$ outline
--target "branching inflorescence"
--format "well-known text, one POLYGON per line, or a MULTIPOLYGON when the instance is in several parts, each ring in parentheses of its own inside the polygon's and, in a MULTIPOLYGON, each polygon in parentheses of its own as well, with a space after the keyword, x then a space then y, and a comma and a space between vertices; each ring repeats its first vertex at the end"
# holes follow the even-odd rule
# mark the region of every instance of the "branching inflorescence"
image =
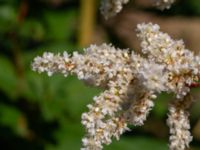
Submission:
MULTIPOLYGON (((103 44, 99 46, 93 45, 85 49, 83 54, 75 52, 70 56, 66 51, 62 55, 45 52, 42 57, 36 57, 32 64, 33 70, 40 73, 45 72, 50 76, 55 73, 60 73, 66 76, 69 74, 74 74, 81 80, 91 85, 103 88, 104 92, 93 98, 94 103, 88 105, 89 111, 82 114, 82 123, 86 129, 86 136, 82 139, 83 145, 82 150, 102 150, 104 144, 109 145, 114 137, 119 140, 120 135, 129 130, 128 125, 140 126, 143 125, 150 111, 154 105, 154 101, 161 92, 173 93, 175 97, 169 107, 167 123, 170 129, 169 150, 183 150, 187 148, 192 140, 190 132, 189 114, 188 110, 191 106, 193 100, 190 94, 190 88, 198 83, 200 76, 200 56, 194 56, 193 52, 186 49, 182 40, 174 40, 167 34, 160 31, 160 27, 156 24, 148 23, 149 24, 142 23, 137 25, 137 36, 141 42, 141 49, 142 55, 136 54, 132 51, 128 49, 122 49, 116 48, 110 44, 103 44)), ((101 11, 105 18, 109 18, 120 12, 125 4, 130 0, 102 0, 102 4, 101 11)), ((160 9, 168 9, 175 0, 154 0, 156 5, 160 9)))
POLYGON ((104 92, 93 98, 94 103, 88 105, 89 111, 82 114, 82 123, 85 127, 87 132, 83 140, 83 150, 98 150, 102 149, 104 144, 110 144, 113 137, 118 139, 121 134, 128 130, 128 125, 133 125, 138 126, 143 125, 150 111, 154 105, 154 101, 160 92, 174 93, 175 99, 169 107, 169 112, 167 122, 170 129, 170 142, 169 146, 170 150, 183 150, 188 146, 192 139, 190 133, 189 114, 188 109, 190 108, 192 101, 190 94, 190 86, 198 82, 200 75, 200 56, 194 56, 193 52, 186 49, 182 40, 173 40, 168 34, 161 32, 157 24, 147 23, 149 24, 142 23, 137 26, 137 36, 141 41, 141 47, 142 55, 136 54, 132 51, 128 49, 122 49, 116 48, 111 45, 103 44, 99 46, 93 45, 84 50, 83 54, 75 52, 70 56, 66 51, 63 55, 58 54, 56 55, 48 52, 44 53, 42 57, 36 57, 32 65, 33 71, 46 72, 50 75, 54 73, 61 73, 65 75, 74 74, 80 79, 91 85, 102 87, 104 92))
MULTIPOLYGON (((101 8, 100 8, 102 13, 106 19, 107 19, 114 16, 122 10, 124 4, 128 3, 131 0, 102 0, 101 3, 101 8)), ((155 2, 155 6, 159 9, 163 10, 165 9, 169 9, 171 6, 175 1, 176 0, 151 0, 155 2)))

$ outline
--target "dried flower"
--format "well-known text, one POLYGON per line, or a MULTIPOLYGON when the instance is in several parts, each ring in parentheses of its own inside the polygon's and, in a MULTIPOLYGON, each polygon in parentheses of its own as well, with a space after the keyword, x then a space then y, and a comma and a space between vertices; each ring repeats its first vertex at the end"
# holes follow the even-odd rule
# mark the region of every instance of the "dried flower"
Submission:
POLYGON ((198 82, 200 75, 200 57, 195 55, 190 51, 185 48, 183 41, 179 40, 174 40, 167 34, 160 31, 160 27, 151 23, 146 24, 142 23, 137 26, 137 35, 141 42, 142 53, 148 57, 144 57, 137 54, 130 50, 116 48, 111 45, 103 44, 99 46, 92 45, 81 54, 74 52, 72 56, 68 55, 65 51, 63 55, 59 54, 55 55, 51 53, 44 53, 42 57, 36 57, 32 65, 33 71, 46 72, 50 75, 57 72, 65 75, 69 74, 75 74, 80 79, 91 85, 102 87, 106 90, 98 96, 93 97, 94 103, 88 105, 89 111, 82 114, 82 123, 85 127, 87 132, 82 141, 83 143, 83 150, 99 150, 103 148, 103 144, 110 144, 112 140, 112 137, 119 139, 120 135, 128 130, 127 124, 138 125, 142 126, 154 104, 154 100, 160 92, 175 93, 176 99, 169 108, 169 117, 167 121, 170 128, 170 150, 183 150, 190 145, 189 144, 192 139, 189 130, 190 128, 187 109, 190 107, 192 100, 189 96, 190 86, 198 82))

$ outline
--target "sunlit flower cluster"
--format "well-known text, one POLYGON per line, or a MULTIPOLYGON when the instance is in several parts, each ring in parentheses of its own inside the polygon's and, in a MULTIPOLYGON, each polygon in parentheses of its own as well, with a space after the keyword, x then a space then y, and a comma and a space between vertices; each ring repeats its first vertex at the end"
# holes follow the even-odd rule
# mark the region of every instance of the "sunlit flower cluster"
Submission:
MULTIPOLYGON (((100 8, 102 13, 106 19, 107 19, 114 16, 118 13, 123 9, 123 5, 129 2, 129 0, 102 0, 101 3, 101 8, 100 8)), ((152 0, 157 8, 162 10, 167 9, 169 9, 171 6, 175 1, 176 0, 152 0)))
POLYGON ((195 55, 190 51, 186 49, 182 40, 174 40, 167 34, 160 31, 160 27, 156 24, 148 23, 149 24, 142 23, 137 26, 137 36, 141 41, 141 49, 142 55, 136 54, 132 51, 128 49, 120 49, 107 44, 103 44, 99 46, 93 45, 85 49, 83 54, 76 52, 70 55, 66 52, 55 55, 49 52, 44 53, 42 57, 38 56, 33 60, 32 67, 34 71, 43 72, 47 72, 49 76, 55 73, 63 73, 66 77, 69 73, 76 75, 81 80, 91 85, 98 86, 104 89, 104 92, 93 98, 94 102, 88 105, 89 111, 82 114, 82 123, 85 127, 86 131, 86 136, 82 139, 83 145, 82 150, 101 150, 104 144, 111 144, 113 136, 118 140, 121 134, 129 130, 128 125, 132 125, 139 126, 143 124, 154 105, 154 101, 160 92, 174 93, 175 99, 169 107, 169 112, 167 122, 170 129, 170 142, 169 146, 170 150, 183 150, 188 146, 192 139, 190 133, 189 114, 188 110, 192 102, 190 94, 190 87, 194 84, 198 82, 200 75, 200 57, 195 55))

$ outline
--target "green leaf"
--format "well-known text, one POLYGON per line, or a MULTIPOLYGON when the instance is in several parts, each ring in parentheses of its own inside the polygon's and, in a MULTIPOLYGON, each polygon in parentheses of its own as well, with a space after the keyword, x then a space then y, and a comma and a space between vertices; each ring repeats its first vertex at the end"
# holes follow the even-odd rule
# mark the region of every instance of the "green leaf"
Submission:
POLYGON ((191 0, 187 2, 190 4, 188 4, 191 8, 193 11, 194 12, 198 14, 199 16, 200 12, 200 1, 198 0, 191 0))
POLYGON ((14 68, 10 61, 6 58, 0 55, 0 65, 1 63, 0 72, 0 90, 1 90, 6 93, 6 95, 10 97, 11 98, 16 98, 17 81, 17 77, 15 73, 14 68))
POLYGON ((1 23, 0 28, 0 32, 6 32, 10 30, 12 26, 16 24, 16 12, 14 8, 14 7, 7 5, 3 5, 1 6, 0 7, 0 25, 1 23))
POLYGON ((130 138, 124 137, 122 137, 119 141, 113 140, 114 141, 110 144, 112 145, 105 146, 104 150, 116 150, 114 149, 121 150, 167 150, 168 148, 166 143, 158 139, 154 138, 143 137, 137 136, 133 136, 135 137, 128 137, 130 138))
POLYGON ((168 106, 171 99, 172 100, 173 97, 171 97, 173 96, 166 93, 161 93, 155 101, 154 99, 155 106, 152 111, 153 111, 153 112, 158 118, 162 118, 166 116, 168 110, 168 106))
POLYGON ((44 84, 43 81, 43 77, 42 75, 32 71, 30 67, 30 70, 28 72, 27 71, 25 76, 26 84, 27 84, 22 93, 22 97, 23 97, 30 101, 36 102, 41 101, 45 92, 45 90, 43 84, 44 84))
POLYGON ((22 25, 20 28, 19 35, 20 33, 21 38, 28 39, 26 38, 31 39, 37 41, 39 41, 43 40, 45 32, 44 29, 43 25, 41 24, 42 23, 36 20, 30 19, 28 20, 26 20, 22 25))
POLYGON ((66 88, 68 95, 67 100, 66 98, 67 102, 68 109, 73 117, 74 118, 80 118, 80 117, 83 112, 88 110, 86 106, 90 103, 93 103, 93 100, 92 100, 94 96, 99 94, 101 90, 97 88, 86 86, 83 82, 78 80, 73 77, 72 77, 68 79, 70 80, 67 84, 65 88, 66 88))
POLYGON ((191 112, 190 118, 192 118, 194 120, 198 120, 200 115, 200 108, 199 110, 200 106, 199 96, 200 88, 192 88, 191 90, 192 96, 194 100, 194 105, 192 105, 192 108, 190 112, 191 112))
POLYGON ((69 122, 65 120, 65 122, 62 122, 62 123, 59 129, 55 132, 55 136, 57 143, 56 145, 47 145, 45 149, 48 150, 62 150, 71 149, 69 150, 78 149, 76 150, 80 149, 81 145, 81 139, 83 135, 83 131, 85 131, 81 128, 81 124, 79 123, 75 123, 69 122))
POLYGON ((67 114, 71 116, 67 116, 74 119, 72 120, 79 120, 82 113, 87 107, 85 106, 90 102, 88 101, 92 102, 92 98, 99 90, 92 88, 88 87, 82 83, 83 82, 77 80, 76 77, 71 77, 65 78, 64 76, 60 75, 53 75, 55 76, 48 79, 46 79, 45 84, 44 86, 45 90, 42 97, 43 97, 40 103, 42 106, 41 108, 46 119, 50 120, 59 118, 67 113, 67 114))
POLYGON ((17 109, 13 107, 5 105, 2 105, 1 103, 0 108, 0 123, 5 126, 10 128, 14 133, 20 136, 25 136, 28 132, 26 122, 26 120, 22 113, 17 109))
POLYGON ((73 29, 76 17, 76 14, 74 10, 69 10, 66 12, 67 11, 63 11, 51 12, 47 11, 45 15, 47 22, 48 25, 47 30, 47 37, 50 37, 48 38, 56 40, 58 41, 65 40, 69 39, 70 35, 73 33, 73 29))

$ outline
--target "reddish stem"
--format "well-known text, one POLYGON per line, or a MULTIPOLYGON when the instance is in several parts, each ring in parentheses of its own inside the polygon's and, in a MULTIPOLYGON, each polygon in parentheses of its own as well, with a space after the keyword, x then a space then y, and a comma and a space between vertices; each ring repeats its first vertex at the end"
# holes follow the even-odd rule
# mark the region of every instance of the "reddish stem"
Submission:
POLYGON ((191 88, 195 88, 200 87, 200 83, 196 82, 191 83, 189 86, 187 83, 187 86, 191 88))

